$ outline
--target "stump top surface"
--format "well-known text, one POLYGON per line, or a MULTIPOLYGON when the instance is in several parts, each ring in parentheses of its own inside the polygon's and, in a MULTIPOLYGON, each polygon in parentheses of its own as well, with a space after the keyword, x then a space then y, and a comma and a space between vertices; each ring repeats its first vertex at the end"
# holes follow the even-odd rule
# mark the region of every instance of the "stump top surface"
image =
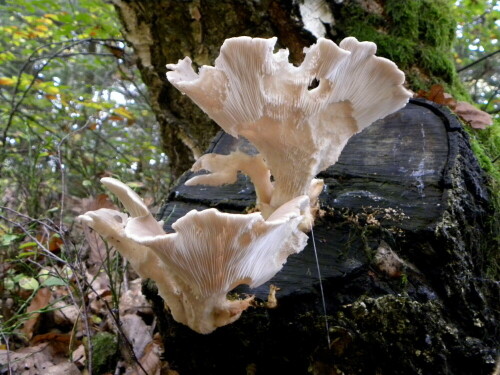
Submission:
MULTIPOLYGON (((355 218, 359 215, 370 215, 382 224, 413 231, 426 230, 442 217, 445 207, 446 176, 451 155, 450 150, 449 134, 455 130, 446 117, 430 103, 412 100, 405 108, 373 124, 362 132, 351 138, 342 153, 338 162, 319 175, 325 182, 325 189, 320 198, 321 208, 327 213, 342 212, 355 218)), ((236 183, 219 187, 201 186, 187 186, 183 183, 194 175, 188 171, 173 190, 168 203, 164 209, 162 219, 166 220, 165 229, 171 232, 171 224, 192 209, 201 210, 212 206, 226 212, 242 212, 255 205, 255 192, 251 182, 245 175, 240 175, 236 183)), ((316 245, 323 278, 340 277, 356 272, 367 264, 366 254, 362 251, 363 243, 354 244, 359 240, 319 219, 314 228, 316 245)), ((305 250, 298 255, 289 257, 282 271, 270 281, 281 288, 281 295, 311 291, 318 282, 317 268, 311 239, 305 250)), ((252 154, 258 153, 245 139, 237 139, 221 133, 214 141, 208 152, 227 154, 237 149, 252 154)), ((250 291, 263 299, 268 293, 268 284, 250 291)))

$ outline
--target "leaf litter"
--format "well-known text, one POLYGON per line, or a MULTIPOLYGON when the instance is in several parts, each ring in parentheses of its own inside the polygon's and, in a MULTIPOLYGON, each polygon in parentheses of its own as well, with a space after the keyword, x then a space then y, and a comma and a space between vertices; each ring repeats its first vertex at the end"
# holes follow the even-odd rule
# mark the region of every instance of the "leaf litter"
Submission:
MULTIPOLYGON (((141 292, 142 282, 132 270, 123 271, 124 263, 117 260, 117 254, 94 233, 88 228, 79 228, 83 244, 86 240, 85 261, 81 264, 85 294, 78 304, 73 297, 78 283, 74 270, 49 263, 43 265, 43 271, 34 279, 38 284, 32 289, 22 289, 22 297, 27 298, 23 324, 19 324, 17 329, 7 335, 0 328, 4 345, 0 346, 0 374, 43 375, 82 374, 99 373, 90 369, 89 360, 100 353, 91 353, 89 346, 89 330, 92 337, 101 332, 108 332, 117 337, 119 358, 106 373, 133 375, 146 374, 151 375, 176 374, 162 358, 163 347, 159 334, 155 332, 156 325, 152 307, 141 292)), ((83 210, 115 207, 106 195, 100 195, 94 199, 77 201, 73 209, 83 210)), ((61 251, 59 239, 53 250, 61 251)), ((43 259, 37 257, 36 262, 43 263, 43 259)))

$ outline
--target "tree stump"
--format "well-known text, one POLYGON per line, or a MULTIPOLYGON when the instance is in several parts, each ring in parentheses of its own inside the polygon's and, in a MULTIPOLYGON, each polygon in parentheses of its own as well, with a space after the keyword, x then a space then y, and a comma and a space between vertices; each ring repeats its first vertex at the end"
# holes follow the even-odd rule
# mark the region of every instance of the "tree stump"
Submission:
MULTIPOLYGON (((283 269, 268 283, 254 290, 240 287, 234 293, 256 295, 259 306, 246 310, 237 322, 218 329, 210 335, 200 335, 173 321, 151 283, 145 284, 144 290, 153 303, 165 346, 165 357, 171 367, 181 374, 430 374, 492 374, 499 342, 498 330, 500 289, 498 283, 486 279, 487 253, 492 244, 488 231, 489 203, 482 172, 470 148, 467 136, 458 120, 448 109, 427 101, 412 100, 405 108, 379 121, 351 139, 336 164, 321 174, 326 186, 320 197, 322 216, 317 219, 307 247, 300 254, 289 257, 283 269), (278 287, 276 309, 264 307, 271 283, 278 287), (316 253, 322 282, 319 281, 316 253)), ((168 202, 160 213, 167 231, 175 220, 190 210, 214 207, 227 212, 244 212, 250 210, 256 201, 253 186, 246 176, 240 175, 236 184, 221 187, 187 186, 183 184, 193 173, 187 171, 172 191, 168 202)), ((219 133, 207 152, 227 154, 236 149, 251 153, 257 152, 247 141, 219 133)))

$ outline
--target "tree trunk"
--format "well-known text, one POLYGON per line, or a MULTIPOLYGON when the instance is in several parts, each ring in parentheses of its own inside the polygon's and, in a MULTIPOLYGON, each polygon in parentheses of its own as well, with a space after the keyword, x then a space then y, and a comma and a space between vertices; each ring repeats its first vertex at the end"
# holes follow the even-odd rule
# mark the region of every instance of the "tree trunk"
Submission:
MULTIPOLYGON (((431 102, 413 100, 403 109, 374 124, 350 140, 337 164, 320 175, 325 181, 326 189, 319 198, 323 216, 317 221, 307 247, 302 253, 290 257, 282 270, 268 283, 254 290, 239 288, 234 293, 256 295, 261 306, 246 311, 236 323, 218 329, 210 335, 203 336, 172 320, 151 284, 144 289, 154 303, 166 349, 165 357, 180 374, 256 373, 261 374, 338 374, 492 374, 498 340, 499 313, 498 308, 499 285, 486 277, 488 253, 494 241, 488 237, 488 195, 484 185, 484 177, 470 149, 467 136, 457 119, 448 111, 431 102), (271 283, 279 288, 277 309, 264 307, 271 283), (322 283, 319 282, 314 246, 317 250, 322 283)), ((242 175, 236 184, 220 187, 186 186, 182 183, 193 175, 189 171, 181 179, 160 216, 166 223, 166 231, 171 231, 170 224, 190 210, 216 207, 227 212, 246 212, 255 202, 253 184, 242 175)), ((208 151, 225 154, 237 149, 252 152, 252 146, 243 139, 236 139, 221 133, 208 151)))
POLYGON ((249 1, 239 0, 204 1, 200 0, 184 1, 157 0, 152 1, 130 0, 112 0, 122 21, 124 37, 134 49, 137 59, 137 65, 148 88, 153 109, 160 126, 164 149, 169 158, 173 176, 177 177, 192 166, 193 159, 202 154, 217 131, 216 125, 186 97, 181 95, 166 79, 166 64, 175 63, 186 56, 190 56, 195 66, 212 65, 225 38, 244 35, 267 38, 278 36, 278 47, 289 49, 291 62, 298 64, 303 60, 303 48, 312 45, 318 37, 323 36, 339 43, 345 36, 354 36, 361 40, 374 41, 378 46, 378 55, 390 58, 406 73, 409 87, 415 90, 429 86, 433 83, 442 83, 451 94, 460 91, 450 53, 455 30, 455 25, 448 0, 384 0, 356 0, 334 1, 306 0, 302 1, 282 0, 249 1))

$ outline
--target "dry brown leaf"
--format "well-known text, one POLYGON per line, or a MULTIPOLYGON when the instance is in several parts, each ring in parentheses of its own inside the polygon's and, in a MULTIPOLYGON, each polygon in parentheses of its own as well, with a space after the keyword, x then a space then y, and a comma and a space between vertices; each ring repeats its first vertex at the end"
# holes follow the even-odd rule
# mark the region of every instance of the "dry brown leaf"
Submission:
POLYGON ((121 318, 121 327, 123 332, 126 336, 132 345, 136 358, 141 358, 147 345, 153 340, 152 333, 152 328, 146 324, 142 318, 135 314, 127 314, 121 318))
POLYGON ((82 203, 84 208, 83 212, 97 210, 101 208, 117 209, 117 207, 112 203, 107 194, 98 194, 95 198, 91 199, 84 199, 82 203))
MULTIPOLYGON (((150 375, 179 375, 176 371, 170 369, 167 362, 161 360, 161 356, 163 352, 163 348, 160 336, 155 335, 154 341, 152 341, 145 347, 143 356, 141 357, 139 361, 141 365, 146 371, 150 375)), ((140 375, 144 373, 137 364, 135 366, 131 367, 126 370, 125 375, 140 375)))
POLYGON ((447 106, 453 109, 456 104, 456 100, 449 94, 445 92, 442 86, 437 84, 432 86, 430 90, 427 92, 423 90, 419 90, 417 93, 417 97, 421 97, 439 104, 447 106))
POLYGON ((57 301, 53 306, 56 310, 53 311, 53 316, 55 324, 59 326, 60 325, 64 326, 69 325, 74 325, 77 321, 79 317, 80 311, 78 307, 74 305, 70 304, 66 304, 66 303, 62 301, 57 301))
POLYGON ((74 363, 68 362, 63 362, 56 365, 50 367, 45 370, 44 369, 43 375, 81 375, 80 371, 74 363))
MULTIPOLYGON (((86 240, 90 247, 90 251, 88 259, 88 263, 92 266, 90 272, 94 275, 106 258, 106 246, 98 233, 94 231, 86 225, 83 225, 84 233, 86 240)), ((97 210, 101 208, 118 209, 109 199, 108 195, 104 194, 100 194, 93 199, 86 201, 84 207, 84 212, 97 210)))
POLYGON ((85 365, 86 361, 86 356, 85 347, 82 343, 79 347, 72 352, 71 357, 72 361, 78 366, 82 367, 85 365))
POLYGON ((417 97, 425 98, 439 104, 447 106, 451 109, 466 122, 469 123, 472 128, 480 129, 484 129, 493 123, 491 115, 485 112, 480 110, 471 104, 463 101, 456 101, 450 94, 446 93, 441 85, 433 85, 429 91, 419 90, 417 94, 417 97))
POLYGON ((454 110, 460 117, 469 123, 472 128, 479 129, 484 129, 489 126, 492 125, 493 121, 491 115, 485 112, 480 110, 474 106, 466 102, 461 101, 457 103, 457 104, 454 110))
POLYGON ((140 312, 142 316, 143 315, 154 315, 150 304, 142 293, 142 280, 139 278, 129 282, 129 288, 120 298, 119 307, 120 315, 125 315, 127 314, 140 312))
POLYGON ((162 362, 160 357, 162 353, 161 347, 153 341, 146 346, 143 356, 139 359, 141 364, 148 374, 153 375, 160 375, 162 366, 162 362))
POLYGON ((27 321, 25 321, 23 327, 21 331, 28 339, 28 340, 32 338, 35 330, 40 318, 40 313, 34 313, 33 312, 47 307, 51 298, 52 294, 49 288, 40 288, 35 295, 27 309, 27 314, 32 313, 27 321))
MULTIPOLYGON (((62 333, 50 332, 52 333, 41 334, 36 336, 31 340, 31 344, 36 344, 45 342, 49 342, 52 348, 52 353, 55 355, 61 354, 65 356, 69 353, 69 346, 71 343, 71 334, 67 333, 61 334, 62 333)), ((79 344, 79 342, 75 342, 75 344, 79 344)))

